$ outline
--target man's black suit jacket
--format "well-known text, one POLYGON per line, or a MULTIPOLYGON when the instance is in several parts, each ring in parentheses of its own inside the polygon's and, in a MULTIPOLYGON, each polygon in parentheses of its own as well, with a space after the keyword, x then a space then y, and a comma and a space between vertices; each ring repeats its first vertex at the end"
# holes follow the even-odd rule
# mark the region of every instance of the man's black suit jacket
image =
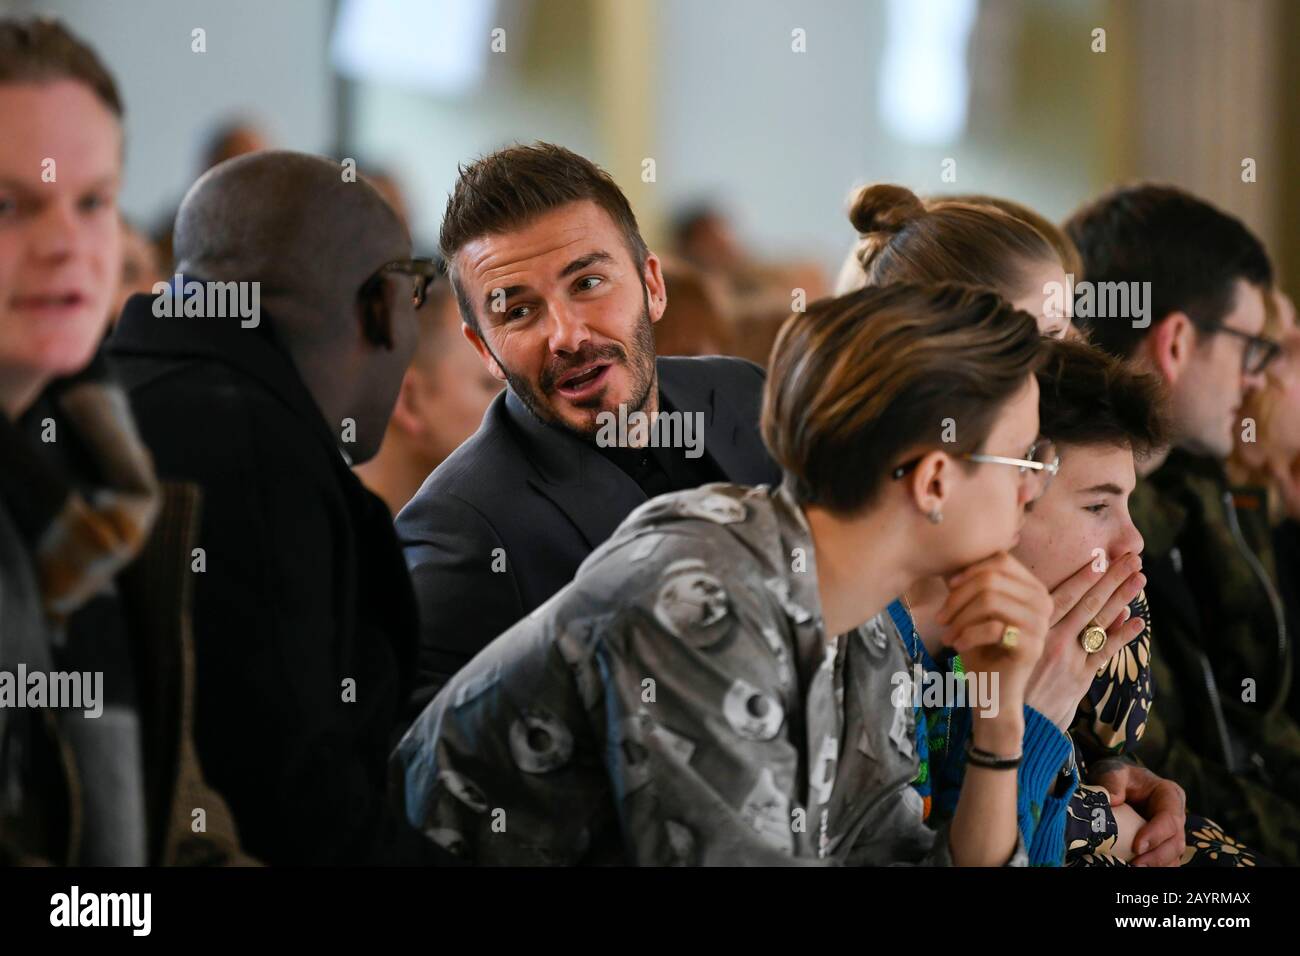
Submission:
MULTIPOLYGON (((417 713, 450 677, 491 641, 570 582, 580 564, 647 497, 638 484, 594 446, 566 431, 540 422, 509 389, 494 399, 479 430, 429 476, 418 493, 398 515, 396 524, 418 598, 421 635, 413 710, 417 713)), ((737 358, 658 358, 659 388, 673 410, 704 413, 704 454, 730 482, 748 485, 779 483, 781 473, 762 443, 758 425, 764 374, 757 365, 737 358)))

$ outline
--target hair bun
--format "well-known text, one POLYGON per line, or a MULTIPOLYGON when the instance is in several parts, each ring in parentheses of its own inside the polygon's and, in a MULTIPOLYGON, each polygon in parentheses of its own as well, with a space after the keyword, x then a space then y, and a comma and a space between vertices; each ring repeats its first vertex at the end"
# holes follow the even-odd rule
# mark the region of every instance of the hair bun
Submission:
POLYGON ((886 183, 861 187, 854 197, 849 209, 849 219, 859 234, 864 236, 879 232, 895 233, 909 222, 924 214, 926 210, 921 200, 910 189, 886 183))

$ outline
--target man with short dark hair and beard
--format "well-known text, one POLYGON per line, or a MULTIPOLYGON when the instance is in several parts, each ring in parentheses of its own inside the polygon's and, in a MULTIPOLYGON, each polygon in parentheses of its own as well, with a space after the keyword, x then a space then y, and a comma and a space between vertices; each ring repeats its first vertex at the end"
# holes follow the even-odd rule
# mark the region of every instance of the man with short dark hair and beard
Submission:
POLYGON ((775 484, 780 474, 763 447, 757 425, 764 373, 752 363, 728 358, 655 358, 653 328, 668 302, 659 260, 645 245, 627 200, 609 175, 584 158, 555 145, 539 143, 502 149, 462 169, 446 210, 439 241, 460 306, 463 333, 491 373, 509 386, 491 405, 478 432, 432 473, 396 521, 422 612, 420 662, 414 706, 418 709, 482 648, 570 581, 581 563, 635 507, 652 497, 717 481, 775 484), (667 429, 626 429, 611 442, 603 426, 636 411, 648 417, 675 413, 703 424, 697 447, 663 447, 667 429))
POLYGON ((818 301, 786 322, 775 346, 761 429, 784 482, 755 489, 722 482, 658 497, 638 508, 583 562, 572 582, 481 652, 438 693, 401 739, 391 761, 409 823, 462 861, 482 865, 1025 865, 1027 840, 1017 823, 1020 792, 1038 820, 1060 817, 1074 783, 1068 738, 1025 704, 1024 690, 1041 652, 1053 604, 1046 588, 1009 555, 1029 503, 1042 493, 1055 464, 1036 459, 1039 391, 1033 373, 1044 347, 1034 319, 987 291, 951 285, 931 288, 894 284, 818 301), (946 644, 960 654, 965 673, 995 689, 971 715, 967 765, 951 820, 937 831, 927 827, 916 781, 921 750, 911 688, 903 686, 915 652, 885 609, 923 577, 954 581, 944 612, 946 644), (962 409, 963 430, 944 442, 941 421, 949 406, 962 409))

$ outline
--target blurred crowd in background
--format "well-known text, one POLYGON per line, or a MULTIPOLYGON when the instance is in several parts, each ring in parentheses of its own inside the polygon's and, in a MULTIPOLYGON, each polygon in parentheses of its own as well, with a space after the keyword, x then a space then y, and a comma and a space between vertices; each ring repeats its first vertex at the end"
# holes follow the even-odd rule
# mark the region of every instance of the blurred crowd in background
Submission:
MULTIPOLYGON (((436 258, 433 237, 447 205, 443 187, 455 184, 472 198, 475 158, 495 168, 501 196, 515 189, 510 164, 527 169, 530 150, 494 152, 513 141, 547 141, 574 149, 538 145, 553 181, 564 181, 560 170, 575 168, 634 208, 651 248, 662 259, 663 289, 640 280, 648 317, 651 291, 663 313, 653 327, 653 349, 634 357, 735 356, 767 367, 781 325, 834 295, 867 285, 961 280, 986 287, 1008 262, 1017 282, 995 290, 1039 325, 1020 329, 1028 349, 1040 331, 1052 339, 1090 336, 1121 358, 1138 350, 1164 373, 1157 354, 1188 369, 1188 348, 1168 343, 1174 333, 1212 342, 1194 369, 1204 384, 1181 377, 1172 405, 1182 419, 1213 420, 1213 461, 1235 485, 1264 488, 1251 508, 1228 499, 1230 515, 1247 510, 1259 518, 1257 532, 1277 554, 1282 594, 1274 593, 1243 546, 1233 573, 1249 570, 1251 613, 1264 607, 1262 586, 1275 613, 1279 645, 1268 628, 1255 629, 1260 655, 1279 647, 1281 676, 1266 724, 1286 731, 1271 776, 1223 732, 1226 790, 1197 790, 1217 797, 1216 816, 1247 807, 1235 787, 1248 777, 1264 802, 1278 797, 1278 806, 1251 803, 1238 822, 1269 858, 1293 863, 1300 817, 1300 731, 1292 717, 1300 697, 1289 683, 1290 656, 1282 617, 1300 607, 1293 585, 1300 562, 1300 432, 1292 427, 1300 383, 1295 312, 1289 296, 1300 261, 1294 222, 1300 221, 1300 186, 1287 173, 1299 153, 1300 95, 1289 77, 1282 38, 1300 23, 1297 7, 1261 0, 1229 13, 1210 3, 1151 0, 1139 6, 1101 0, 1072 4, 1050 0, 932 0, 930 21, 916 21, 919 5, 893 0, 867 5, 835 0, 807 9, 775 0, 697 4, 683 0, 476 0, 415 3, 299 0, 271 7, 239 1, 225 6, 138 0, 129 23, 104 5, 65 0, 19 3, 20 10, 61 15, 105 60, 102 67, 78 49, 69 57, 90 73, 97 103, 85 113, 112 124, 93 149, 70 149, 68 154, 99 160, 121 125, 127 155, 120 251, 109 241, 93 246, 121 276, 108 321, 118 324, 109 341, 142 431, 165 438, 146 438, 161 473, 205 470, 205 539, 214 555, 222 533, 238 539, 225 556, 242 555, 253 571, 216 562, 199 589, 202 627, 210 634, 232 634, 248 642, 248 661, 211 639, 200 644, 199 676, 211 687, 225 688, 227 679, 247 679, 256 689, 247 696, 210 693, 226 709, 200 727, 205 764, 241 774, 240 827, 268 861, 447 862, 460 838, 429 831, 432 843, 400 824, 384 785, 398 708, 408 704, 410 672, 400 661, 433 600, 454 615, 493 619, 500 610, 489 596, 466 614, 468 569, 497 585, 483 566, 492 550, 471 537, 462 492, 441 493, 437 480, 484 486, 513 468, 521 488, 535 457, 516 455, 504 468, 490 458, 505 442, 483 439, 466 455, 465 444, 475 433, 528 434, 527 426, 507 426, 501 379, 509 378, 513 398, 530 401, 529 382, 491 351, 514 332, 490 337, 468 316, 436 258), (1153 233, 1173 222, 1205 223, 1206 240, 1174 264, 1164 289, 1197 285, 1188 265, 1200 254, 1225 271, 1227 287, 1241 278, 1250 295, 1211 302, 1223 314, 1249 307, 1250 330, 1222 324, 1217 313, 1192 330, 1187 316, 1206 304, 1165 309, 1165 336, 1102 341, 1123 323, 1073 330, 1066 316, 1043 307, 1044 277, 1084 279, 1084 258, 1120 273, 1143 251, 1141 242, 1081 241, 1095 228, 1090 203, 1103 210, 1173 209, 1169 220, 1152 213, 1153 233), (185 323, 149 325, 150 302, 131 295, 158 291, 179 268, 177 249, 188 248, 198 264, 267 276, 268 295, 277 293, 273 331, 243 337, 185 323), (248 794, 260 785, 257 760, 284 772, 296 788, 324 795, 311 809, 325 822, 285 837, 276 823, 297 804, 286 787, 265 798, 280 816, 256 814, 261 802, 248 794), (338 645, 378 691, 337 721, 337 672, 333 658, 313 644, 322 629, 339 627, 338 645), (273 523, 244 505, 249 481, 226 462, 243 456, 258 475, 277 531, 293 540, 260 538, 273 523), (444 538, 426 541, 410 530, 421 519, 418 497, 395 532, 391 521, 420 492, 427 509, 462 509, 435 529, 444 538), (301 677, 306 714, 322 717, 310 736, 286 709, 301 677), (374 189, 340 193, 335 164, 351 164, 374 189), (354 459, 334 429, 360 418, 364 440, 354 459), (245 749, 245 732, 230 729, 242 720, 284 740, 245 749), (269 566, 259 605, 229 600, 269 566), (374 299, 387 281, 415 278, 410 303, 400 296, 374 299), (1238 413, 1259 424, 1263 438, 1227 437, 1238 413), (1102 187, 1133 179, 1174 181, 1178 190, 1149 185, 1107 194, 1102 187), (290 643, 268 664, 270 641, 254 640, 256 624, 290 643), (468 38, 493 37, 487 52, 461 58, 468 38), (407 591, 398 538, 417 579, 416 594, 407 591), (305 606, 313 617, 279 626, 277 615, 305 606), (170 90, 156 78, 168 70, 187 78, 170 90), (288 581, 307 599, 294 602, 275 589, 288 581), (418 342, 401 321, 408 307, 416 318, 418 342), (1221 331, 1242 347, 1240 358, 1214 336, 1221 331), (388 513, 360 489, 357 477, 382 499, 388 513), (365 308, 360 336, 354 323, 358 295, 365 308), (932 233, 918 227, 903 238, 904 224, 924 219, 932 233), (578 154, 588 155, 609 173, 610 187, 599 172, 578 154), (274 416, 290 412, 301 418, 282 428, 274 416), (243 253, 255 259, 257 268, 235 269, 243 253), (233 158, 259 155, 267 162, 228 163, 233 158), (1111 247, 1124 249, 1118 264, 1105 259, 1111 247), (332 834, 333 844, 317 846, 314 833, 332 834), (103 71, 121 78, 122 100, 103 71), (326 335, 331 322, 347 328, 348 334, 326 335), (1159 50, 1150 45, 1157 34, 1170 40, 1159 50), (432 567, 442 578, 417 580, 432 567), (459 462, 439 469, 460 448, 459 462), (241 234, 241 215, 255 225, 241 234), (1212 241, 1224 238, 1225 256, 1212 241), (312 216, 293 216, 310 205, 312 216), (301 68, 302 83, 288 81, 301 68), (293 472, 293 487, 280 479, 293 472)), ((102 496, 58 485, 71 503, 52 520, 56 532, 67 519, 75 529, 116 515, 116 508, 172 507, 143 469, 125 472, 127 494, 102 496)), ((43 402, 65 402, 71 389, 103 386, 96 363, 55 370, 72 376, 72 387, 50 375, 48 393, 15 386, 13 448, 37 447, 33 469, 43 455, 64 455, 64 446, 40 449, 29 432, 42 421, 43 402)), ((723 477, 745 484, 707 461, 677 473, 646 455, 617 467, 651 498, 685 475, 683 488, 723 477)), ((23 223, 33 262, 58 243, 57 219, 18 184, 13 205, 43 210, 23 223)), ((717 392, 759 389, 758 370, 739 362, 690 363, 696 377, 718 376, 717 392)), ((14 294, 14 313, 73 312, 88 296, 59 290, 14 294)), ((73 96, 48 78, 35 56, 9 84, 14 97, 73 96)), ((557 566, 541 522, 528 517, 498 524, 537 541, 528 558, 547 569, 557 566)), ((1191 705, 1170 707, 1168 737, 1145 742, 1173 748, 1186 737, 1180 722, 1200 720, 1191 705)), ((1166 768, 1167 781, 1200 781, 1199 755, 1190 747, 1185 766, 1166 768)), ((47 136, 58 124, 42 125, 51 111, 29 104, 15 119, 47 136)), ((107 858, 122 863, 110 818, 93 821, 107 858)), ((96 539, 121 565, 141 547, 141 540, 116 540, 96 539)), ((184 817, 158 817, 109 808, 157 826, 185 831, 184 817)), ((127 538, 142 538, 151 521, 104 521, 127 538)), ((1233 837, 1215 829, 1213 855, 1235 852, 1233 837)), ((126 702, 147 718, 153 699, 143 691, 126 702)), ((29 497, 42 481, 20 473, 13 485, 29 497)), ((110 589, 112 601, 134 611, 130 588, 110 589)), ((1251 659, 1251 675, 1270 676, 1271 657, 1251 659)), ((574 375, 588 384, 607 372, 595 363, 574 375)), ((1044 469, 1050 462, 1001 456, 1002 463, 1044 469)), ((74 740, 79 760, 93 757, 98 745, 74 740)), ((881 366, 910 359, 905 349, 899 356, 868 355, 881 366)), ((15 321, 13 339, 26 347, 30 326, 15 321)), ((25 27, 10 29, 16 49, 29 42, 25 27)), ((188 584, 153 591, 189 599, 188 584)), ((1150 660, 1143 659, 1140 680, 1150 698, 1150 660)), ((488 229, 470 237, 509 237, 510 229, 488 229)), ((1148 725, 1144 723, 1116 747, 1135 744, 1148 725)), ((199 862, 174 852, 181 844, 163 843, 176 862, 199 862)), ((28 801, 11 800, 24 814, 41 813, 28 801)), ((593 515, 612 502, 581 500, 593 515)), ((523 566, 526 547, 517 545, 509 560, 523 566)), ((1053 853, 1063 857, 1067 845, 1053 836, 1053 853)), ((522 215, 511 227, 525 232, 531 219, 522 215)), ((63 849, 75 856, 76 828, 63 849)), ((132 863, 146 841, 132 839, 132 863)), ((1181 576, 1182 557, 1175 547, 1172 561, 1181 576)), ((124 444, 138 452, 128 424, 124 444)), ((93 630, 102 622, 72 615, 93 630)), ((96 560, 85 560, 77 569, 94 571, 96 560)), ((756 441, 757 420, 744 424, 756 441)), ((74 530, 61 543, 83 541, 74 530)), ((550 365, 532 370, 544 381, 550 365)), ((13 161, 29 174, 35 163, 13 161)), ((474 793, 455 797, 472 806, 474 793)), ((711 610, 706 601, 687 610, 711 610)), ((25 508, 13 508, 21 525, 25 508)))

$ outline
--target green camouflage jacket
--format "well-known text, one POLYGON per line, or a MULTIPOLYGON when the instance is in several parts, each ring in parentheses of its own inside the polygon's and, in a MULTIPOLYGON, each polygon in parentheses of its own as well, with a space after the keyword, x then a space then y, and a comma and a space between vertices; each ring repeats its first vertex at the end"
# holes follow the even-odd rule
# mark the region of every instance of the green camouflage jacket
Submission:
POLYGON ((1151 671, 1155 702, 1137 756, 1156 772, 1179 783, 1187 791, 1189 806, 1224 825, 1226 831, 1279 861, 1300 862, 1300 729, 1286 711, 1292 655, 1273 576, 1273 561, 1261 495, 1247 489, 1231 490, 1220 463, 1176 449, 1156 472, 1140 481, 1129 503, 1132 516, 1145 541, 1143 560, 1152 617, 1151 671))

